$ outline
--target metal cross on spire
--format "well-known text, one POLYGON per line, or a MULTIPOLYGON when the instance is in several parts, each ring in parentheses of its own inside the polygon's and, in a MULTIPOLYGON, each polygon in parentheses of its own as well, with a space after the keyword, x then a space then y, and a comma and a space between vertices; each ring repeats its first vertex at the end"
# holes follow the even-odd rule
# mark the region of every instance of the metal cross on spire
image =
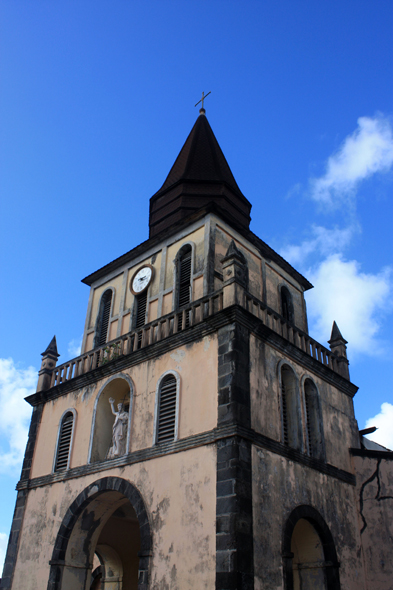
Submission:
POLYGON ((195 106, 196 107, 199 103, 203 103, 202 104, 200 111, 200 113, 202 109, 204 112, 204 101, 207 96, 212 92, 210 91, 205 95, 203 91, 202 92, 202 96, 201 100, 196 103, 195 106))

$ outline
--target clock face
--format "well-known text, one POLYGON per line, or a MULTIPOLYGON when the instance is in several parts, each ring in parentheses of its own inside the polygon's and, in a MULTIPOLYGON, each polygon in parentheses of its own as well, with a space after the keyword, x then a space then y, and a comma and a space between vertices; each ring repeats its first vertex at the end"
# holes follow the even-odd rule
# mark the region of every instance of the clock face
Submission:
POLYGON ((149 285, 152 279, 153 275, 153 269, 150 265, 146 265, 138 270, 134 275, 131 281, 130 287, 132 292, 137 295, 143 292, 149 285))

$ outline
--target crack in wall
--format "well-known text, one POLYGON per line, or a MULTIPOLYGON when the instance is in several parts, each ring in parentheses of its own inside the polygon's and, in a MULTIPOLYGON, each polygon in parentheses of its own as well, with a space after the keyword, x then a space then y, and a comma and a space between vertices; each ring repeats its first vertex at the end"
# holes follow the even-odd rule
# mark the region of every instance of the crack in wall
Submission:
POLYGON ((360 489, 359 499, 360 509, 360 514, 363 524, 360 534, 362 534, 367 527, 367 523, 365 517, 363 513, 364 502, 363 495, 366 486, 376 479, 377 481, 377 491, 376 495, 374 499, 378 501, 384 500, 391 499, 393 500, 393 496, 381 496, 380 466, 382 460, 380 457, 377 462, 376 468, 374 472, 362 485, 360 489))

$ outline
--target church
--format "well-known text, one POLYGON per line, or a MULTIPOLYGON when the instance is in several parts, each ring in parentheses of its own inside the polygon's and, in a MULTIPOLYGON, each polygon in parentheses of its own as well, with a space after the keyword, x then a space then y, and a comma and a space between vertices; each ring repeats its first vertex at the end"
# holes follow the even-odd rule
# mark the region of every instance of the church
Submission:
POLYGON ((384 590, 393 589, 393 452, 367 440, 358 429, 352 401, 358 389, 350 380, 346 341, 334 322, 327 348, 309 336, 304 293, 313 285, 249 228, 251 205, 240 189, 208 121, 203 107, 163 185, 150 199, 148 240, 83 279, 90 290, 81 355, 60 365, 55 336, 43 353, 36 393, 26 398, 33 410, 1 585, 4 590, 384 590))

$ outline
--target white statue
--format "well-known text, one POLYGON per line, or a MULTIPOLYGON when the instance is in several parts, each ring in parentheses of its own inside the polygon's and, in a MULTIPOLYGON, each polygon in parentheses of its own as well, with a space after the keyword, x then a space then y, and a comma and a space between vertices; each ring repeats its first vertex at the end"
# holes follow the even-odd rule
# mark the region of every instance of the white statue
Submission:
POLYGON ((124 409, 123 403, 119 403, 117 407, 118 411, 116 413, 114 406, 115 401, 113 398, 109 398, 109 402, 111 406, 112 413, 115 415, 115 419, 112 430, 112 445, 107 454, 107 459, 112 459, 126 454, 127 435, 129 414, 124 409))

